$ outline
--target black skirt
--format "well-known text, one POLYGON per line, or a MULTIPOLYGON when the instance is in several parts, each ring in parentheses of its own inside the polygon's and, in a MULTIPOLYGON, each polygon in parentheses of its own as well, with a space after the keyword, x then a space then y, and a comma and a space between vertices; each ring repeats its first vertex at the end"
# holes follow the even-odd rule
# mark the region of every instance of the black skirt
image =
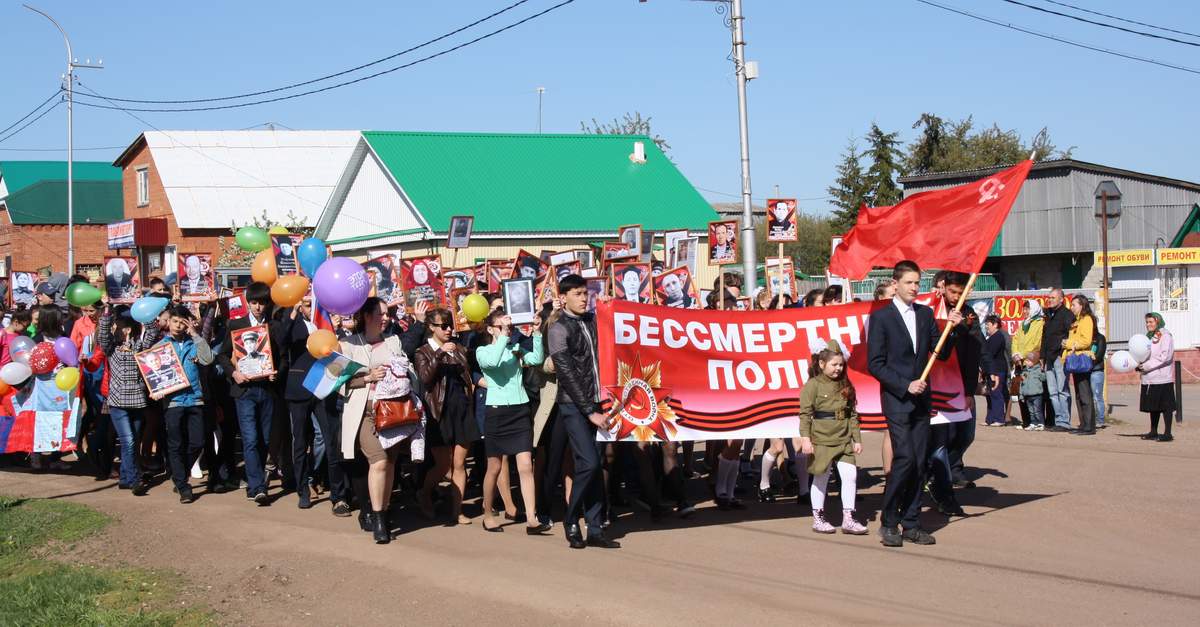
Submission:
POLYGON ((468 398, 464 386, 456 379, 450 379, 441 413, 437 420, 429 420, 426 424, 426 445, 432 447, 452 446, 456 445, 467 447, 481 438, 476 421, 472 415, 472 400, 468 398))
POLYGON ((1158 384, 1142 384, 1140 392, 1140 412, 1172 412, 1177 408, 1174 383, 1162 383, 1158 384))
POLYGON ((528 402, 519 405, 487 406, 485 416, 485 435, 484 440, 486 453, 489 457, 515 454, 532 451, 532 417, 528 402))

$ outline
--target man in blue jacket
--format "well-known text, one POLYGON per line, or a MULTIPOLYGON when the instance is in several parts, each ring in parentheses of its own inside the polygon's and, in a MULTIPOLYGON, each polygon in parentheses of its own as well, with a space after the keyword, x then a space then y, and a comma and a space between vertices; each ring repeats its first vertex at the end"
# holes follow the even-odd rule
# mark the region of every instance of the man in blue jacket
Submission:
POLYGON ((191 468, 203 450, 205 434, 205 426, 203 413, 204 397, 203 380, 200 374, 200 366, 212 365, 214 357, 209 345, 198 332, 193 316, 187 307, 181 305, 171 309, 169 317, 169 335, 157 345, 169 344, 173 346, 185 373, 189 386, 162 396, 152 396, 155 400, 164 399, 166 407, 164 418, 167 435, 167 454, 173 482, 183 504, 191 503, 195 499, 188 481, 191 468))

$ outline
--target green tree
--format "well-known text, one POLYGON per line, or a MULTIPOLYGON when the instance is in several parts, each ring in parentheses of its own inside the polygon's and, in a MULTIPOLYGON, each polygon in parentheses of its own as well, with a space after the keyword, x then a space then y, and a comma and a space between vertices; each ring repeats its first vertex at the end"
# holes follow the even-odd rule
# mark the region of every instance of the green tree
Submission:
POLYGON ((833 213, 831 223, 838 231, 844 231, 855 225, 860 207, 867 199, 867 184, 861 164, 861 155, 855 141, 851 140, 842 156, 842 160, 836 169, 838 176, 833 185, 826 189, 833 198, 831 202, 836 208, 833 213))
POLYGON ((949 121, 930 113, 924 113, 912 127, 921 131, 920 136, 908 146, 904 161, 905 173, 920 174, 985 168, 1016 163, 1028 158, 1031 153, 1036 153, 1036 159, 1069 158, 1073 148, 1058 150, 1051 140, 1048 129, 1043 128, 1027 143, 1016 130, 1003 130, 996 123, 987 128, 976 129, 973 118, 969 117, 959 121, 949 121))
POLYGON ((900 148, 899 132, 885 133, 873 122, 866 138, 869 147, 865 154, 872 161, 866 172, 866 180, 868 203, 872 206, 883 206, 896 204, 904 196, 896 181, 897 176, 903 173, 901 161, 903 157, 900 148))
POLYGON ((650 137, 662 152, 666 153, 670 147, 666 140, 660 136, 654 134, 651 128, 651 117, 644 117, 637 110, 631 114, 626 112, 620 120, 615 118, 610 122, 601 123, 594 118, 590 122, 581 122, 581 130, 588 134, 644 135, 650 137))
MULTIPOLYGON (((835 229, 833 221, 830 217, 817 215, 797 210, 798 242, 784 243, 784 256, 792 258, 795 269, 810 275, 819 275, 825 272, 831 252, 831 240, 834 233, 841 231, 835 229)), ((765 264, 765 259, 778 257, 778 243, 767 242, 767 220, 756 226, 756 246, 759 261, 765 264)))
POLYGON ((217 241, 220 252, 216 266, 223 267, 238 268, 249 267, 258 253, 243 250, 236 244, 235 237, 237 230, 244 226, 253 226, 268 230, 273 227, 280 226, 285 227, 289 233, 303 235, 307 237, 312 235, 314 228, 304 226, 299 218, 289 211, 285 219, 281 221, 272 220, 264 211, 260 216, 254 217, 249 222, 242 224, 233 223, 230 236, 220 236, 217 241))

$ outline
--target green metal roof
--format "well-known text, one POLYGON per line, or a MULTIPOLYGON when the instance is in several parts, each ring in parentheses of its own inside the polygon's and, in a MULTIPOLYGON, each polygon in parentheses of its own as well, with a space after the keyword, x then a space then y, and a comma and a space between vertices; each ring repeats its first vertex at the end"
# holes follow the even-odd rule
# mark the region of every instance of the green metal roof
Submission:
MULTIPOLYGON (((24 187, 15 193, 11 193, 3 200, 9 213, 12 223, 17 225, 40 224, 67 224, 67 186, 65 180, 44 180, 24 187)), ((122 183, 119 178, 114 181, 95 181, 79 180, 74 182, 74 223, 79 224, 105 224, 123 219, 122 183)))
POLYGON ((1170 246, 1174 248, 1182 247, 1185 238, 1190 234, 1194 232, 1200 232, 1200 204, 1194 204, 1190 212, 1181 225, 1180 228, 1172 239, 1170 246))
POLYGON ((641 136, 566 134, 499 134, 366 131, 364 138, 434 231, 443 234, 453 215, 475 215, 474 232, 580 232, 613 231, 623 224, 641 224, 650 230, 702 229, 718 215, 649 137, 641 136), (636 140, 645 146, 646 164, 633 164, 629 158, 636 140))
MULTIPOLYGON (((67 177, 67 161, 0 161, 0 177, 4 182, 10 195, 40 181, 49 180, 58 180, 65 181, 67 177)), ((122 171, 108 162, 74 161, 73 166, 73 178, 77 181, 121 181, 122 171)))

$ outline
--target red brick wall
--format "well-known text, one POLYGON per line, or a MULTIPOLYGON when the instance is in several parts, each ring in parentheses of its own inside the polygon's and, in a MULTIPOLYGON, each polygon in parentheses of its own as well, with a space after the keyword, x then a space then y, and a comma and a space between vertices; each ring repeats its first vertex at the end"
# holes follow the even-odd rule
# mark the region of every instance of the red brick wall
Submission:
MULTIPOLYGON (((67 269, 67 225, 11 225, 7 210, 0 213, 0 257, 12 256, 12 266, 9 270, 31 271, 49 264, 55 270, 71 274, 73 269, 67 269)), ((101 264, 107 252, 107 225, 77 224, 74 230, 75 264, 101 264)))
MULTIPOLYGON (((1200 349, 1184 349, 1175 351, 1175 359, 1183 364, 1182 380, 1183 384, 1193 384, 1200 383, 1200 358, 1200 349)), ((1123 385, 1140 385, 1140 376, 1137 372, 1125 373, 1114 373, 1110 367, 1106 367, 1106 379, 1110 384, 1123 385)))
POLYGON ((140 218, 167 218, 168 242, 177 246, 180 253, 204 252, 219 255, 218 236, 230 235, 229 229, 195 229, 181 230, 178 225, 150 151, 144 143, 122 164, 123 202, 125 219, 140 218), (149 204, 139 207, 137 203, 137 170, 143 166, 147 169, 149 178, 149 204))

